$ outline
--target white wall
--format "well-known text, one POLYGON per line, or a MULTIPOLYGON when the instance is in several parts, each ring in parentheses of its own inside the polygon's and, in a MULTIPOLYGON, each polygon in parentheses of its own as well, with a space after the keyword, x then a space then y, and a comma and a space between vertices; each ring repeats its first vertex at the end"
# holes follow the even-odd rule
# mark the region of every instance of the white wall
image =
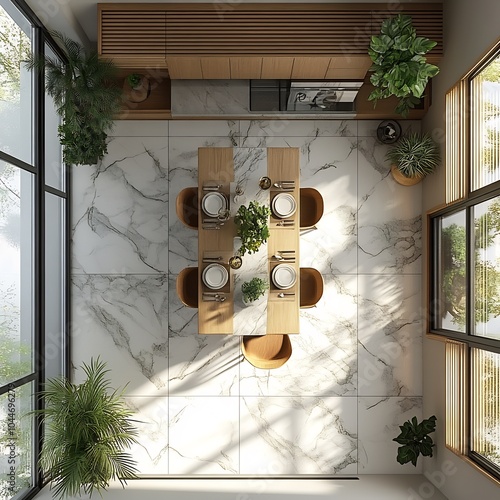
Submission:
MULTIPOLYGON (((500 28, 498 22, 500 15, 500 2, 496 0, 444 0, 444 55, 440 69, 440 74, 433 80, 433 100, 432 105, 423 123, 423 130, 430 133, 441 143, 444 156, 444 93, 471 68, 488 49, 492 47, 500 36, 500 28)), ((424 416, 435 414, 438 419, 438 429, 436 433, 437 451, 435 459, 423 461, 428 473, 441 470, 444 465, 449 465, 450 471, 445 475, 436 474, 436 479, 442 481, 441 490, 448 498, 455 500, 468 500, 477 496, 483 500, 498 499, 500 495, 500 488, 487 478, 450 452, 444 447, 445 399, 445 383, 444 344, 430 340, 424 340, 424 416)), ((426 211, 445 202, 444 170, 442 166, 437 173, 425 179, 423 193, 424 221, 426 211)), ((426 229, 424 225, 424 259, 426 248, 426 229)), ((424 285, 421 289, 426 290, 427 285, 424 273, 424 285)))

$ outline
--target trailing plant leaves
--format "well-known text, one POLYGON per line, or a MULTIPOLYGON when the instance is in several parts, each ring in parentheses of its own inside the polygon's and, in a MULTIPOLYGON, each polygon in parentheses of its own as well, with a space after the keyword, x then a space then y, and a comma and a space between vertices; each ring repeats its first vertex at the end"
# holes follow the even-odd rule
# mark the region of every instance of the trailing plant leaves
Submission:
POLYGON ((372 73, 370 80, 375 89, 371 93, 368 99, 374 101, 375 106, 378 100, 389 97, 393 95, 399 98, 396 112, 406 117, 410 109, 414 107, 423 94, 429 79, 437 75, 439 69, 434 65, 428 64, 424 55, 435 47, 435 42, 423 37, 417 37, 416 32, 412 25, 411 17, 403 15, 398 16, 384 20, 381 29, 381 34, 372 36, 368 52, 373 64, 370 69, 372 73))
POLYGON ((401 434, 392 440, 403 446, 398 447, 397 458, 398 463, 403 465, 410 462, 416 467, 419 454, 420 455, 432 457, 434 444, 432 439, 428 434, 435 431, 436 421, 436 417, 432 416, 428 419, 424 419, 420 424, 415 416, 410 420, 406 421, 402 426, 399 426, 401 434))
POLYGON ((248 208, 243 205, 239 207, 235 218, 235 222, 237 226, 237 235, 242 239, 242 244, 240 250, 240 255, 243 255, 247 252, 251 254, 257 251, 260 247, 269 237, 268 218, 270 214, 269 208, 256 202, 250 201, 248 208))

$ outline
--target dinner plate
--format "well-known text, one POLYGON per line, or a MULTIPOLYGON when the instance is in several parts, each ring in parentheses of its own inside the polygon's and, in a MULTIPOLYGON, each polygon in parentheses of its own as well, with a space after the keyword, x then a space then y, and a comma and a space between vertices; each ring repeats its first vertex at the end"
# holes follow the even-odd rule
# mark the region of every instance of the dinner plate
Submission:
POLYGON ((226 268, 220 264, 216 263, 212 263, 207 266, 203 271, 202 275, 202 279, 204 283, 208 288, 213 289, 219 289, 223 287, 228 281, 228 272, 226 268))
POLYGON ((205 195, 202 200, 201 206, 206 215, 213 217, 217 217, 218 214, 221 209, 227 209, 227 202, 225 197, 220 193, 216 192, 212 192, 205 195))
POLYGON ((281 218, 285 218, 290 216, 294 214, 297 208, 297 205, 295 199, 291 194, 287 193, 280 193, 273 198, 272 207, 273 212, 277 217, 281 218))
POLYGON ((297 274, 295 270, 291 265, 287 264, 280 264, 275 266, 272 272, 271 278, 276 287, 283 289, 287 289, 292 287, 296 282, 297 278, 297 274))

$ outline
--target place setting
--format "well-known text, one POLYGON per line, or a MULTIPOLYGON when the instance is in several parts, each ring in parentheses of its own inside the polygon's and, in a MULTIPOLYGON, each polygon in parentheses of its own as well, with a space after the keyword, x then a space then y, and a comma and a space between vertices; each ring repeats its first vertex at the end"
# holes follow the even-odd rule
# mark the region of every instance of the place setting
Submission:
POLYGON ((217 191, 210 191, 202 197, 201 206, 203 213, 208 217, 204 217, 202 223, 202 228, 208 230, 219 230, 230 217, 229 204, 228 200, 225 195, 217 191))

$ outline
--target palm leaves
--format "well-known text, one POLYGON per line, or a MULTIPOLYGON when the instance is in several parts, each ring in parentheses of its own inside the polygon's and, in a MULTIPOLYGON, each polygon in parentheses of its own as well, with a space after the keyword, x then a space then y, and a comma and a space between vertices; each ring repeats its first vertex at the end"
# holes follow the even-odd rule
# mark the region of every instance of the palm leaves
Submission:
POLYGON ((132 412, 122 403, 122 392, 110 391, 109 381, 105 379, 105 364, 98 359, 91 361, 90 366, 84 364, 83 369, 88 379, 77 386, 65 378, 50 380, 42 394, 45 399, 45 409, 39 411, 45 423, 45 438, 40 459, 41 467, 54 483, 55 494, 60 498, 79 494, 81 488, 91 495, 94 489, 98 491, 107 487, 111 479, 119 479, 134 478, 137 471, 131 455, 122 451, 136 442, 137 433, 131 422, 132 412))
POLYGON ((107 151, 106 142, 106 131, 112 127, 114 114, 119 110, 121 94, 121 90, 112 83, 117 69, 111 61, 100 59, 97 52, 85 49, 82 45, 58 32, 51 32, 52 36, 59 41, 67 57, 67 64, 54 57, 30 57, 27 67, 45 73, 45 90, 53 98, 58 114, 64 119, 59 129, 59 136, 64 149, 64 162, 74 164, 92 164, 102 158, 107 151))

